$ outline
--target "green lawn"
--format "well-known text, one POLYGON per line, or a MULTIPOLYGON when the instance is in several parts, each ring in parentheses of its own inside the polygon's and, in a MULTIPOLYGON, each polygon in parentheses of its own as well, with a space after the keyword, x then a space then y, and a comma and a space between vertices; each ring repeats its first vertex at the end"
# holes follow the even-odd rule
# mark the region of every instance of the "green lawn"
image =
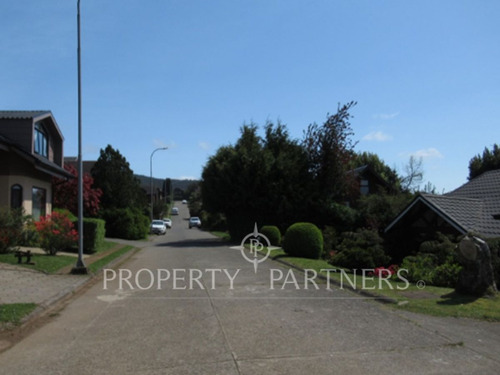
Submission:
MULTIPOLYGON (((51 274, 71 265, 75 265, 77 261, 77 257, 73 256, 59 254, 55 256, 51 256, 44 254, 33 254, 31 259, 32 265, 24 263, 27 258, 23 258, 23 264, 18 264, 18 260, 14 255, 14 253, 9 253, 7 254, 0 254, 0 263, 6 263, 15 265, 20 265, 24 267, 51 274)), ((89 270, 93 272, 101 268, 107 263, 131 249, 130 245, 124 248, 122 247, 116 251, 97 261, 95 265, 90 265, 89 270)), ((114 242, 105 241, 95 254, 98 254, 109 250, 118 244, 114 242)))
POLYGON ((23 258, 23 264, 18 264, 18 259, 14 255, 14 253, 8 253, 6 254, 0 254, 0 262, 4 263, 19 265, 47 273, 54 273, 63 268, 71 264, 75 264, 77 259, 77 258, 71 256, 63 255, 59 255, 53 256, 42 254, 34 254, 31 259, 31 261, 34 265, 25 264, 26 258, 23 258))
POLYGON ((8 304, 0 305, 0 328, 10 323, 11 324, 17 325, 21 322, 22 318, 26 316, 32 312, 37 306, 35 303, 16 303, 14 304, 8 304))
POLYGON ((386 282, 375 277, 367 277, 363 279, 362 275, 356 275, 340 267, 336 267, 323 260, 314 260, 287 256, 282 249, 272 250, 270 256, 274 259, 281 260, 302 269, 312 269, 326 277, 330 277, 332 288, 343 286, 343 289, 352 289, 352 283, 357 291, 363 290, 374 296, 388 297, 396 303, 389 305, 395 308, 438 316, 464 317, 492 321, 500 321, 500 296, 479 298, 457 294, 452 288, 437 287, 428 285, 417 285, 413 283, 407 284, 402 281, 389 280, 386 282), (320 271, 328 268, 333 271, 320 271))

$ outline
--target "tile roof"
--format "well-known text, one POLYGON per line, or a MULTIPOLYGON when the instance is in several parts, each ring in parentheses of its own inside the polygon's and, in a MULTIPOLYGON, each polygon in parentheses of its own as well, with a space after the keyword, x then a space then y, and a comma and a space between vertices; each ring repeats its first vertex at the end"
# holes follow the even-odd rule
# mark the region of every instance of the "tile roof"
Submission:
POLYGON ((482 202, 482 213, 476 224, 479 233, 490 236, 496 236, 500 237, 500 220, 495 219, 500 213, 500 169, 485 172, 453 191, 445 195, 453 197, 464 197, 481 200, 482 202))
POLYGON ((421 194, 386 228, 386 231, 390 230, 419 200, 437 212, 461 232, 465 233, 470 232, 478 233, 486 237, 500 237, 500 189, 500 169, 486 172, 468 182, 451 192, 443 195, 421 194))
POLYGON ((51 111, 45 110, 29 110, 24 111, 16 110, 11 111, 7 110, 1 110, 0 113, 0 119, 27 119, 34 118, 51 113, 51 111))

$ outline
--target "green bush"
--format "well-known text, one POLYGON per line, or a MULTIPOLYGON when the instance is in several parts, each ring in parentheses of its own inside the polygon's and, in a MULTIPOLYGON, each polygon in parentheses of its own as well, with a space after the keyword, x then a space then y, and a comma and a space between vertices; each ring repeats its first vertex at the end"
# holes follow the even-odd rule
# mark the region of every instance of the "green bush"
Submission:
POLYGON ((292 256, 315 259, 319 259, 323 252, 323 237, 321 232, 317 226, 311 223, 295 223, 287 229, 283 243, 284 252, 292 256))
POLYGON ((337 233, 336 229, 334 227, 330 226, 326 226, 323 230, 322 232, 324 241, 324 258, 327 259, 331 259, 335 254, 335 250, 340 241, 340 237, 337 233))
POLYGON ((20 244, 22 238, 23 224, 23 219, 22 210, 19 209, 13 210, 9 208, 0 208, 0 253, 6 253, 13 250, 17 246, 20 244))
POLYGON ((274 226, 263 226, 260 230, 259 232, 265 236, 266 236, 268 240, 269 240, 271 245, 276 246, 280 246, 281 244, 281 233, 278 227, 274 226))
POLYGON ((456 286, 461 269, 462 271, 462 266, 455 261, 453 257, 450 257, 450 259, 444 263, 440 265, 435 268, 432 281, 433 285, 437 286, 448 287, 454 288, 456 286))
POLYGON ((456 244, 448 237, 440 233, 435 233, 434 238, 423 242, 419 246, 417 255, 409 256, 404 258, 400 268, 409 270, 407 277, 410 282, 417 282, 421 280, 430 285, 446 287, 455 287, 458 280, 459 274, 462 268, 456 258, 456 244))
POLYGON ((495 278, 497 286, 500 290, 500 238, 493 238, 489 239, 485 239, 490 249, 491 253, 492 264, 495 278))
POLYGON ((436 265, 436 257, 431 254, 422 254, 415 256, 409 256, 404 259, 399 269, 406 269, 407 271, 406 278, 411 282, 417 282, 423 280, 427 284, 433 284, 433 272, 436 265))
POLYGON ((106 223, 106 236, 110 237, 134 240, 143 239, 146 237, 149 231, 149 218, 143 214, 140 210, 131 208, 117 208, 113 209, 103 210, 102 217, 106 223))
POLYGON ((32 216, 30 215, 24 217, 24 224, 23 228, 22 235, 19 245, 29 247, 40 247, 40 240, 38 232, 36 229, 35 223, 32 216))
MULTIPOLYGON (((105 228, 105 221, 101 219, 91 218, 84 218, 83 221, 83 252, 86 254, 90 254, 94 253, 103 245, 106 233, 105 228)), ((74 219, 73 222, 76 229, 78 232, 78 219, 74 219)))
POLYGON ((432 254, 436 255, 436 261, 438 265, 446 263, 449 259, 451 257, 455 254, 455 250, 456 244, 452 242, 449 238, 440 233, 436 233, 436 239, 422 242, 419 248, 419 253, 432 254))
POLYGON ((383 241, 375 230, 361 229, 355 232, 346 232, 342 233, 340 243, 336 246, 334 255, 331 262, 335 265, 351 269, 372 269, 386 265, 390 262, 390 258, 385 252, 382 245, 383 241))

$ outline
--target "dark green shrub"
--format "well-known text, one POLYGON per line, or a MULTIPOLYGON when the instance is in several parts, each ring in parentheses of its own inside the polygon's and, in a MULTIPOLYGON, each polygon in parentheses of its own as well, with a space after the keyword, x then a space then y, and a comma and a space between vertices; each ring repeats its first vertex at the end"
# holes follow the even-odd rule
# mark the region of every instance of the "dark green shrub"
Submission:
POLYGON ((335 253, 331 261, 335 265, 352 269, 374 269, 374 268, 387 265, 390 261, 390 257, 385 253, 382 245, 383 241, 375 230, 362 229, 355 232, 346 232, 342 233, 340 243, 336 246, 335 253))
POLYGON ((351 247, 353 248, 347 248, 336 254, 332 259, 332 263, 339 266, 351 269, 374 269, 382 265, 386 265, 391 259, 384 253, 383 249, 373 248, 351 247))
POLYGON ((12 250, 20 244, 22 238, 23 224, 23 219, 22 210, 19 209, 13 210, 9 208, 0 208, 0 253, 6 253, 12 250))
POLYGON ((422 280, 429 284, 436 286, 449 287, 455 287, 458 280, 458 276, 462 268, 456 258, 456 254, 455 250, 456 244, 446 236, 440 233, 435 233, 435 239, 422 242, 419 247, 419 252, 414 256, 406 257, 400 267, 408 270, 408 281, 415 282, 422 280))
POLYGON ((281 244, 281 233, 278 227, 274 226, 263 226, 260 230, 259 232, 265 236, 266 236, 268 240, 269 240, 271 245, 276 246, 280 246, 281 244))
POLYGON ((311 223, 295 223, 287 229, 283 243, 283 248, 286 253, 292 256, 316 259, 320 257, 323 251, 323 237, 321 232, 317 226, 311 223))
MULTIPOLYGON (((224 215, 220 213, 210 213, 204 210, 202 210, 198 216, 199 216, 203 224, 203 227, 209 230, 220 231, 226 231, 227 227, 226 219, 224 215)), ((190 212, 192 216, 196 216, 190 212)))
POLYGON ((500 290, 500 238, 492 238, 486 240, 491 252, 492 265, 497 286, 500 290))
POLYGON ((331 259, 335 254, 335 250, 340 240, 340 236, 338 235, 336 230, 334 227, 330 226, 326 226, 323 230, 322 232, 324 241, 324 258, 329 259, 331 259))
POLYGON ((110 237, 134 240, 142 239, 146 237, 149 231, 149 218, 137 209, 131 208, 117 208, 113 209, 105 210, 102 213, 102 217, 106 223, 106 236, 110 237))
POLYGON ((452 242, 449 238, 440 233, 436 233, 436 239, 423 242, 419 247, 419 253, 428 254, 432 254, 436 256, 436 261, 438 265, 446 263, 449 260, 450 256, 453 257, 455 250, 456 244, 452 242))
POLYGON ((450 287, 454 288, 456 286, 461 269, 462 271, 462 266, 455 261, 454 257, 450 257, 450 259, 444 263, 436 267, 434 271, 432 282, 434 286, 450 287))
POLYGON ((436 266, 436 256, 429 254, 422 254, 415 256, 409 256, 404 259, 399 269, 406 269, 407 273, 405 277, 411 282, 417 282, 423 280, 427 284, 433 284, 433 272, 436 266))

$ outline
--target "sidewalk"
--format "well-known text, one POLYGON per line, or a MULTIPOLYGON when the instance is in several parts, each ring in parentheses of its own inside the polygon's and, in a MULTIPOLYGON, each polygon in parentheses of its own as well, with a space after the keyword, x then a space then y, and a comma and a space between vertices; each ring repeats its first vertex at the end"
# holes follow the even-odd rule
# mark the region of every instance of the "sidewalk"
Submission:
POLYGON ((40 305, 47 306, 56 301, 85 283, 93 276, 89 275, 67 275, 47 274, 24 267, 0 263, 0 304, 23 303, 35 303, 40 305))
MULTIPOLYGON (((26 267, 0 263, 0 304, 25 303, 35 303, 43 308, 46 308, 60 299, 76 290, 92 279, 95 275, 48 274, 26 267)), ((117 241, 110 239, 111 241, 125 244, 129 244, 135 247, 141 247, 132 241, 117 241)), ((43 253, 42 249, 30 248, 23 248, 23 250, 29 250, 33 253, 43 253)), ((85 254, 83 259, 90 260, 94 255, 85 254)), ((77 257, 78 254, 65 253, 63 254, 77 257)), ((127 257, 131 253, 127 253, 122 257, 127 257)))

